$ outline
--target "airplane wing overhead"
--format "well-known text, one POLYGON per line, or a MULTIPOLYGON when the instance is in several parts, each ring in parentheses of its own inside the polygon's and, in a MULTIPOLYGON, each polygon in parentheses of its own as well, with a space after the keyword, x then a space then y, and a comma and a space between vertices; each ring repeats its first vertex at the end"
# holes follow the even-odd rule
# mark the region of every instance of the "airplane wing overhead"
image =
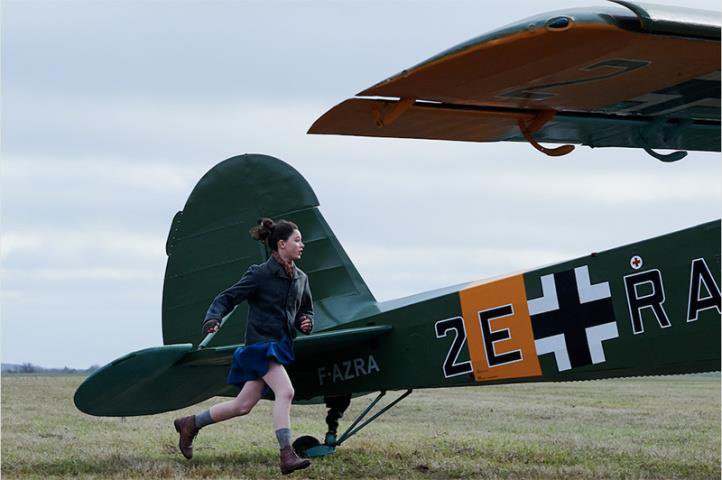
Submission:
POLYGON ((582 144, 597 147, 607 146, 720 151, 720 13, 619 1, 616 6, 553 12, 531 18, 460 44, 367 89, 331 109, 314 123, 308 133, 473 141, 539 141, 582 144))

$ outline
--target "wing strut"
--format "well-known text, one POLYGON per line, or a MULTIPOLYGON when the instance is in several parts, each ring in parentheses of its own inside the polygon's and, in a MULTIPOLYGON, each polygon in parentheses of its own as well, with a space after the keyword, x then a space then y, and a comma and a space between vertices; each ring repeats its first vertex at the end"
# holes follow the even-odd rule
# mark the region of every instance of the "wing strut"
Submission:
POLYGON ((545 147, 538 143, 532 136, 532 134, 538 131, 555 116, 556 111, 550 110, 543 110, 538 113, 531 121, 527 122, 521 119, 518 120, 518 126, 525 139, 537 150, 550 156, 562 156, 572 152, 576 148, 572 145, 567 144, 552 148, 545 147))

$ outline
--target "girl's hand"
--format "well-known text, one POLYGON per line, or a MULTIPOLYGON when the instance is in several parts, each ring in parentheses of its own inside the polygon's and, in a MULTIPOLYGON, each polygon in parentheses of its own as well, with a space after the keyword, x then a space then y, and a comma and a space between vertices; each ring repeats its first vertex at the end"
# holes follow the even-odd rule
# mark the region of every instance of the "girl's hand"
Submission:
POLYGON ((301 321, 300 330, 305 334, 306 334, 310 333, 313 327, 313 325, 312 321, 309 317, 305 316, 303 316, 301 321))
POLYGON ((218 320, 214 319, 210 319, 204 323, 202 327, 202 332, 204 335, 208 335, 208 334, 217 332, 218 331, 220 327, 220 323, 218 320))

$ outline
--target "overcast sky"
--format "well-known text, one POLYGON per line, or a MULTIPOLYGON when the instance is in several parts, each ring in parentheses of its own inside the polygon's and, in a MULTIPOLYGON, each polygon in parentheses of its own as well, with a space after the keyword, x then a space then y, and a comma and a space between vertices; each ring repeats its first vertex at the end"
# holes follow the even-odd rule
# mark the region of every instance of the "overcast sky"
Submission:
MULTIPOLYGON (((215 164, 231 156, 248 152, 271 154, 293 165, 314 187, 327 220, 377 299, 383 300, 542 265, 637 241, 718 218, 722 194, 719 154, 690 153, 687 159, 668 166, 637 150, 582 148, 563 158, 546 157, 524 144, 486 144, 305 135, 308 128, 327 109, 378 81, 469 38, 537 13, 576 6, 603 5, 603 1, 432 2, 46 2, 2 1, 2 225, 0 243, 2 295, 2 362, 83 368, 107 362, 131 351, 161 344, 161 292, 166 259, 164 248, 170 222, 200 177, 215 164)), ((685 6, 719 10, 719 1, 684 1, 685 6)))

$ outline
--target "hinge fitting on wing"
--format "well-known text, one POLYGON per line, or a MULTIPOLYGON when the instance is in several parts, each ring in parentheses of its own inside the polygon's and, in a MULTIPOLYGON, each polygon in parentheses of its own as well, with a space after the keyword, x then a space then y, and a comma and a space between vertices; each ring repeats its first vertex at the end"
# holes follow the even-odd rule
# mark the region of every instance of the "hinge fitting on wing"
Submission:
POLYGON ((534 118, 527 122, 522 119, 518 120, 518 125, 521 132, 525 139, 537 150, 550 156, 562 156, 567 154, 574 150, 575 146, 567 144, 554 148, 548 148, 541 145, 532 137, 532 134, 538 131, 555 116, 556 111, 550 110, 545 110, 537 113, 537 114, 534 118))
MULTIPOLYGON (((650 145, 653 139, 664 135, 665 131, 666 121, 663 117, 659 117, 645 127, 639 130, 639 134, 644 151, 655 159, 668 163, 678 161, 687 156, 687 151, 675 151, 668 154, 664 154, 654 151, 651 147, 643 145, 650 145)), ((685 128, 692 123, 691 120, 683 120, 673 128, 671 137, 666 140, 672 140, 680 135, 685 128)))
POLYGON ((403 97, 390 108, 388 108, 388 103, 384 104, 383 110, 375 104, 372 108, 372 113, 377 126, 380 128, 393 123, 398 117, 409 109, 414 103, 416 99, 412 97, 403 97))

